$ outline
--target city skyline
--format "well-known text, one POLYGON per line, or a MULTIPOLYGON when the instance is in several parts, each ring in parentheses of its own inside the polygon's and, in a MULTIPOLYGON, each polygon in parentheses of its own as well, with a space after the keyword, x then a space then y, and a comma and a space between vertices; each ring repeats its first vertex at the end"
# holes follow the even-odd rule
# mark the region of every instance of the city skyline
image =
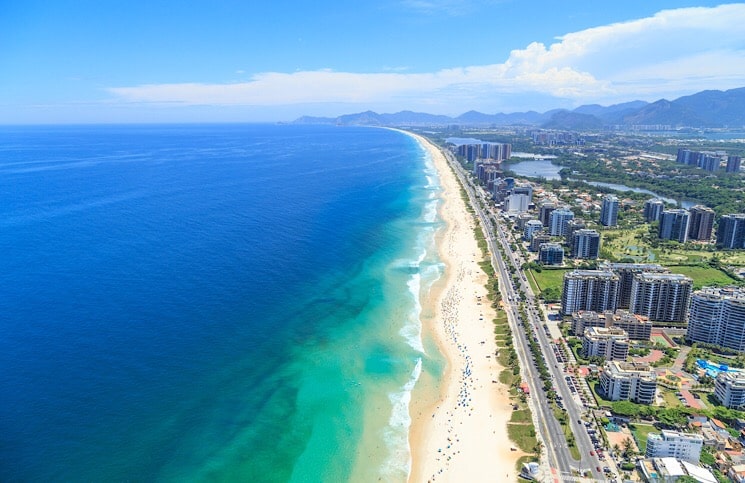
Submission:
POLYGON ((0 20, 4 73, 0 81, 0 123, 231 121, 289 121, 301 115, 332 116, 371 109, 383 113, 410 110, 455 116, 472 109, 488 113, 571 108, 590 103, 609 104, 634 100, 672 99, 703 90, 741 87, 745 74, 745 34, 740 27, 745 20, 745 3, 661 1, 651 5, 641 2, 610 5, 581 1, 567 2, 558 13, 548 1, 526 4, 510 0, 394 0, 354 6, 335 0, 317 4, 282 5, 196 2, 190 4, 131 2, 124 7, 114 1, 92 2, 68 0, 51 4, 34 1, 4 6, 0 20))

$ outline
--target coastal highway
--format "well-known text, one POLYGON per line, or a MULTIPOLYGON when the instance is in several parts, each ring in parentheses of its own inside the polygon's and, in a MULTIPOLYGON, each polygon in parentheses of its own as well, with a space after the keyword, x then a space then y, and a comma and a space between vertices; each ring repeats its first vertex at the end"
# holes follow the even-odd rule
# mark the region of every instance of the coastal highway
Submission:
POLYGON ((512 252, 506 232, 496 218, 491 217, 481 208, 489 203, 480 187, 474 187, 460 164, 448 151, 443 151, 464 188, 484 230, 491 255, 491 262, 501 281, 499 286, 512 332, 515 338, 515 347, 522 371, 523 380, 527 382, 531 395, 532 409, 536 430, 546 452, 547 462, 552 474, 548 475, 552 481, 569 479, 573 470, 581 472, 590 471, 594 480, 601 481, 606 478, 598 469, 600 461, 590 456, 593 446, 580 419, 582 410, 573 399, 559 364, 543 328, 543 321, 536 308, 534 295, 523 274, 519 257, 512 252), (554 416, 548 401, 543 395, 543 385, 532 357, 519 310, 518 291, 509 273, 507 263, 511 264, 519 275, 519 285, 526 297, 525 311, 550 371, 556 391, 563 399, 581 458, 580 463, 572 458, 561 426, 554 416), (497 241, 502 244, 507 261, 498 256, 497 241))

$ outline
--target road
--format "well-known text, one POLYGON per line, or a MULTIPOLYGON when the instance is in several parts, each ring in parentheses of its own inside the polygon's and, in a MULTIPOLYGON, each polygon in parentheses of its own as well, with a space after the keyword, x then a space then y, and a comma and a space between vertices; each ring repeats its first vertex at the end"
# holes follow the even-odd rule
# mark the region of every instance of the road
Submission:
POLYGON ((544 323, 537 309, 536 299, 524 275, 519 257, 512 252, 507 234, 498 218, 485 213, 483 207, 490 203, 482 189, 471 184, 470 179, 460 164, 448 151, 444 152, 465 189, 471 203, 484 229, 491 256, 491 262, 501 281, 499 285, 511 329, 516 341, 515 347, 520 363, 522 379, 527 382, 531 394, 532 410, 537 433, 545 449, 549 467, 556 470, 557 474, 551 475, 557 479, 568 479, 574 471, 591 471, 593 479, 600 481, 605 480, 605 475, 596 468, 603 466, 596 456, 589 456, 594 447, 581 420, 583 409, 574 399, 564 378, 563 365, 558 362, 543 327, 544 323), (536 337, 552 377, 554 387, 563 400, 581 457, 581 461, 573 460, 560 424, 556 419, 548 400, 544 395, 543 385, 531 353, 519 310, 519 294, 509 273, 508 262, 519 275, 519 288, 525 295, 525 312, 529 319, 529 324, 536 337), (502 245, 507 261, 498 256, 497 242, 502 245))

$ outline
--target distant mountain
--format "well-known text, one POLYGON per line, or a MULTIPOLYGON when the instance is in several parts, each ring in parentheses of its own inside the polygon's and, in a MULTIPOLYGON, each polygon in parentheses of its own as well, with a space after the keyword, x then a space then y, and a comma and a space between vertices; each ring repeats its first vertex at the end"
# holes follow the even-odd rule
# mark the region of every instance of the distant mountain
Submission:
POLYGON ((592 115, 609 124, 614 124, 624 116, 633 113, 649 104, 644 101, 637 100, 629 102, 617 104, 605 107, 597 104, 580 106, 572 111, 576 113, 592 115))
POLYGON ((705 127, 740 127, 745 126, 745 88, 738 88, 725 91, 709 90, 686 96, 670 101, 663 99, 642 108, 636 112, 625 115, 622 120, 624 124, 670 124, 678 126, 705 127))
POLYGON ((580 113, 573 111, 562 110, 553 114, 549 120, 541 125, 542 128, 551 129, 582 130, 598 130, 603 128, 604 124, 601 119, 593 115, 580 113))
POLYGON ((643 125, 668 124, 674 127, 745 127, 745 87, 725 91, 707 90, 671 101, 662 99, 652 103, 637 100, 608 106, 594 104, 581 106, 573 110, 556 109, 541 113, 533 111, 528 112, 487 114, 476 111, 470 111, 455 117, 408 111, 382 115, 372 111, 345 115, 334 118, 303 116, 293 122, 299 124, 323 124, 389 126, 459 125, 472 126, 526 125, 554 129, 577 130, 596 130, 608 125, 643 125))

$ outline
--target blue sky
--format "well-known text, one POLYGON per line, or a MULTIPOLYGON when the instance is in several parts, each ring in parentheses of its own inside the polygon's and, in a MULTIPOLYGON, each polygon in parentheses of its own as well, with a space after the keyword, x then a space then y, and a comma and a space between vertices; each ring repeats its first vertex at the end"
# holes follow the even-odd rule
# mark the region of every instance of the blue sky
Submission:
POLYGON ((587 103, 609 104, 637 99, 673 98, 706 89, 728 89, 745 85, 745 4, 699 1, 635 0, 615 1, 581 0, 386 0, 353 2, 337 0, 253 1, 227 1, 0 0, 0 123, 152 122, 195 121, 289 121, 301 115, 333 116, 370 109, 385 113, 407 109, 455 116, 472 109, 488 113, 575 107, 587 103))

